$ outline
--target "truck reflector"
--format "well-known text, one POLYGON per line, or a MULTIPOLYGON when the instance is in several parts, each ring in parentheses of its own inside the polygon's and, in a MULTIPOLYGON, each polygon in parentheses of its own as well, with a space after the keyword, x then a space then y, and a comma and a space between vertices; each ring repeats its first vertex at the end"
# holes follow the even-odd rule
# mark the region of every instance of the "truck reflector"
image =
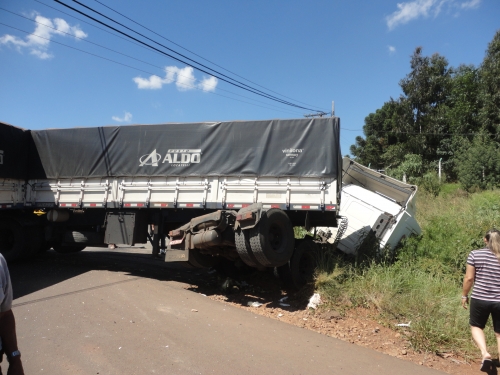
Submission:
POLYGON ((59 206, 62 207, 78 207, 78 204, 76 203, 60 203, 59 206))
POLYGON ((124 203, 123 207, 145 207, 145 204, 143 203, 124 203))

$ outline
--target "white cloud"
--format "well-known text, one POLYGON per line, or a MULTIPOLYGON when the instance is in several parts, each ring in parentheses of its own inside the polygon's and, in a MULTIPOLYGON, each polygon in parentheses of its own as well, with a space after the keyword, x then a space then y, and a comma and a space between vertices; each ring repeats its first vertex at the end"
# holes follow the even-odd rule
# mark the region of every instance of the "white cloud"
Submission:
POLYGON ((421 17, 428 17, 431 15, 435 17, 441 13, 443 7, 446 5, 450 8, 455 8, 468 9, 477 8, 481 2, 481 0, 469 0, 465 1, 453 0, 415 0, 407 2, 399 3, 397 5, 398 10, 386 17, 386 22, 389 30, 393 30, 397 26, 404 24, 421 17))
POLYGON ((481 2, 481 0, 469 0, 471 1, 467 1, 460 4, 460 8, 464 9, 477 8, 481 2))
POLYGON ((205 92, 214 91, 218 83, 217 78, 212 76, 203 78, 199 84, 196 83, 196 78, 194 75, 194 68, 187 66, 183 68, 179 68, 175 66, 167 66, 165 69, 165 78, 153 75, 148 78, 136 77, 133 80, 139 89, 161 89, 164 85, 174 83, 179 91, 186 91, 199 88, 205 92))
POLYGON ((112 120, 119 122, 130 122, 132 118, 132 114, 128 112, 125 112, 123 117, 121 118, 117 116, 112 116, 112 120))
POLYGON ((46 52, 39 49, 32 49, 30 52, 30 54, 34 55, 43 60, 52 58, 54 56, 51 54, 46 52))
POLYGON ((218 79, 216 77, 212 76, 208 77, 210 78, 204 77, 203 79, 198 86, 200 88, 204 91, 208 92, 212 92, 216 90, 215 89, 218 83, 218 79))
POLYGON ((397 8, 399 9, 386 18, 388 27, 391 31, 395 27, 400 24, 404 24, 408 22, 421 16, 427 17, 429 12, 431 8, 436 2, 436 0, 415 0, 415 1, 404 3, 397 3, 397 8))
POLYGON ((193 67, 187 67, 180 69, 174 66, 166 67, 167 77, 168 83, 175 81, 176 86, 179 91, 185 91, 190 90, 196 88, 195 83, 196 80, 193 74, 193 67))
POLYGON ((151 76, 147 79, 141 77, 137 77, 133 78, 134 81, 137 85, 139 89, 160 89, 164 83, 164 80, 157 76, 151 76))
POLYGON ((389 45, 388 48, 389 53, 392 54, 396 52, 396 48, 393 46, 389 45))
POLYGON ((64 20, 60 18, 55 18, 52 20, 35 13, 35 20, 37 23, 34 32, 30 34, 24 39, 8 34, 6 34, 0 37, 0 44, 9 45, 13 45, 21 53, 23 48, 29 49, 31 54, 41 59, 48 59, 54 56, 48 52, 50 41, 54 34, 65 36, 73 36, 79 38, 86 38, 87 34, 77 26, 71 26, 64 20))

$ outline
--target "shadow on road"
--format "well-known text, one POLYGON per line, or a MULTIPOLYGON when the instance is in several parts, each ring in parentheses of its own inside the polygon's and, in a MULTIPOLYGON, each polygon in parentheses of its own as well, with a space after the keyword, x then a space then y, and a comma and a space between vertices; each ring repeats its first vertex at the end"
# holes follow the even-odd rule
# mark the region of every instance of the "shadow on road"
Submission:
POLYGON ((187 289, 201 294, 222 296, 226 301, 246 306, 250 303, 257 302, 272 307, 293 311, 304 309, 307 304, 307 299, 312 293, 308 288, 298 293, 291 293, 283 290, 278 281, 271 272, 247 272, 238 278, 234 275, 228 276, 229 272, 201 269, 188 268, 184 263, 165 263, 163 259, 153 258, 148 249, 135 247, 120 247, 114 250, 94 248, 77 253, 69 254, 60 254, 51 250, 39 256, 26 261, 9 264, 15 299, 19 298, 91 271, 102 270, 125 273, 129 276, 144 278, 150 278, 162 281, 175 281, 188 284, 187 289), (290 297, 285 301, 280 301, 285 297, 290 297))

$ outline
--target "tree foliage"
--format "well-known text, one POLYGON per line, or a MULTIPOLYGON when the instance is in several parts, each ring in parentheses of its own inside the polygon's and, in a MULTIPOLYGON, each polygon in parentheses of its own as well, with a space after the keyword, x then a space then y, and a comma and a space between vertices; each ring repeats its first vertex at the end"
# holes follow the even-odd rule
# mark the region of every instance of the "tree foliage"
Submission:
POLYGON ((349 150, 357 161, 374 169, 385 170, 390 174, 400 179, 404 173, 408 178, 432 179, 440 161, 449 180, 459 180, 465 189, 496 187, 500 182, 500 174, 493 164, 499 163, 500 159, 494 157, 495 152, 499 155, 500 135, 500 29, 489 44, 482 64, 478 67, 470 65, 461 65, 457 68, 451 67, 445 57, 436 53, 431 56, 424 56, 422 47, 417 47, 410 58, 410 72, 399 82, 402 92, 398 99, 391 98, 378 109, 365 118, 363 129, 364 137, 359 136, 349 150), (483 178, 483 168, 487 176, 483 178))

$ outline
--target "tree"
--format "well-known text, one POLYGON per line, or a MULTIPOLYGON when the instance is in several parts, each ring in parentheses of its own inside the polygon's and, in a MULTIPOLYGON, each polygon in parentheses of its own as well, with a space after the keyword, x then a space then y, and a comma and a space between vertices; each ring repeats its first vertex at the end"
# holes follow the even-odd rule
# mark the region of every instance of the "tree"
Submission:
POLYGON ((479 115, 480 108, 479 99, 479 93, 480 85, 478 69, 471 65, 460 65, 457 69, 453 69, 452 78, 452 87, 445 108, 445 114, 448 124, 448 128, 452 138, 443 139, 441 151, 448 152, 448 160, 443 163, 443 168, 451 179, 457 179, 457 163, 456 156, 459 150, 465 149, 469 147, 475 133, 480 130, 479 115))
POLYGON ((480 120, 483 130, 488 133, 496 135, 500 133, 500 30, 496 32, 492 41, 489 43, 484 60, 479 70, 480 84, 480 97, 482 107, 480 111, 480 120))
POLYGON ((404 94, 403 100, 411 112, 411 118, 407 126, 408 131, 414 134, 407 142, 410 153, 423 155, 424 163, 428 164, 439 156, 438 152, 444 136, 448 131, 447 123, 441 107, 446 104, 452 85, 451 75, 452 71, 448 66, 446 58, 436 53, 430 57, 422 55, 422 47, 417 47, 411 57, 411 72, 399 82, 404 94))
POLYGON ((458 179, 466 189, 471 189, 475 186, 481 189, 500 185, 500 31, 499 29, 488 46, 484 60, 479 68, 469 65, 461 65, 457 68, 449 67, 447 59, 437 53, 430 56, 424 56, 421 47, 416 48, 410 59, 411 70, 399 83, 403 93, 397 100, 391 99, 379 109, 367 116, 363 127, 364 137, 357 137, 355 145, 351 146, 351 152, 360 163, 382 169, 399 178, 404 174, 417 178, 425 175, 433 179, 438 163, 442 158, 442 167, 448 178, 452 180, 458 179))
POLYGON ((417 47, 410 60, 411 72, 399 82, 404 95, 396 100, 392 99, 386 103, 374 113, 369 114, 365 119, 363 130, 366 138, 358 138, 351 149, 360 162, 365 164, 369 159, 372 164, 375 160, 381 170, 384 167, 395 168, 403 162, 404 155, 409 154, 423 155, 423 164, 427 165, 433 160, 438 159, 438 153, 442 147, 442 133, 447 133, 447 121, 440 106, 444 105, 451 87, 451 70, 446 59, 438 54, 428 57, 422 55, 422 47, 417 47))
POLYGON ((476 136, 471 146, 461 152, 458 156, 458 178, 463 188, 468 191, 477 188, 481 189, 492 188, 500 186, 500 148, 498 142, 494 142, 487 134, 476 136))

